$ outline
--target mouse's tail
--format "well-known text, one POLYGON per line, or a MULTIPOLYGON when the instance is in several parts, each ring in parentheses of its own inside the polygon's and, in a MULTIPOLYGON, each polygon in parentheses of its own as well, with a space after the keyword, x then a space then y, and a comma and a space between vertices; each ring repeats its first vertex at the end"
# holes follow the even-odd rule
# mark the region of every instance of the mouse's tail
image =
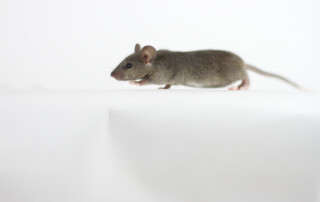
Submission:
POLYGON ((247 64, 245 64, 245 68, 248 70, 250 70, 257 73, 262 75, 271 77, 279 79, 293 86, 294 87, 304 91, 307 90, 303 88, 297 84, 282 76, 272 73, 264 71, 254 66, 247 64))

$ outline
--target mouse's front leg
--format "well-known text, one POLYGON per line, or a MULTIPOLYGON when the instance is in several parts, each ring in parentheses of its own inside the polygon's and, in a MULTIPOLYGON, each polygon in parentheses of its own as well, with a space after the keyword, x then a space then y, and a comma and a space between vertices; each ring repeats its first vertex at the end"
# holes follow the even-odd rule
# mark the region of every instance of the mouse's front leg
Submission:
POLYGON ((160 89, 168 89, 172 86, 169 84, 168 84, 163 87, 158 88, 160 89))
POLYGON ((140 81, 130 81, 129 84, 133 85, 144 86, 142 85, 147 85, 149 83, 148 80, 149 79, 143 79, 140 81))

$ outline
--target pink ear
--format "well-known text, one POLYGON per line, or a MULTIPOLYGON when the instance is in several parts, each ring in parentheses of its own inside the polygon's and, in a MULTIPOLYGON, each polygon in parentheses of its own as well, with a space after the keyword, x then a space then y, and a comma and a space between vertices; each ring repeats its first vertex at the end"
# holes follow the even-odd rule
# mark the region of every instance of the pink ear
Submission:
POLYGON ((156 55, 157 53, 155 48, 151 46, 144 46, 141 50, 141 51, 140 55, 144 63, 147 64, 151 63, 156 57, 156 55))
POLYGON ((143 60, 145 64, 147 64, 151 61, 148 60, 149 56, 146 54, 144 55, 143 56, 143 60))

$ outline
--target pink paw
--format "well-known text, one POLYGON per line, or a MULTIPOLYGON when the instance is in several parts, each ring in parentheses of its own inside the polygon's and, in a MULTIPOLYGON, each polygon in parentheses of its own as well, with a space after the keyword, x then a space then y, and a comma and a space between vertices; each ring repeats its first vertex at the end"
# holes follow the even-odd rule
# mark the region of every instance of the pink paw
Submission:
POLYGON ((240 90, 240 88, 236 86, 231 86, 233 87, 229 87, 229 90, 240 90))

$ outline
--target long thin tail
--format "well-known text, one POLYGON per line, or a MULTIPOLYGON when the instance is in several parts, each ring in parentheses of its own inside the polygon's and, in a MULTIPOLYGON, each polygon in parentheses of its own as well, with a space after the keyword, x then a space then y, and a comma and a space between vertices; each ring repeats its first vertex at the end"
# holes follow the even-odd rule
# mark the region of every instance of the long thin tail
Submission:
POLYGON ((291 85, 296 88, 300 89, 301 90, 306 90, 297 84, 282 76, 275 74, 263 71, 263 70, 257 68, 257 67, 247 64, 245 64, 245 68, 252 71, 265 76, 268 76, 279 79, 291 85))

